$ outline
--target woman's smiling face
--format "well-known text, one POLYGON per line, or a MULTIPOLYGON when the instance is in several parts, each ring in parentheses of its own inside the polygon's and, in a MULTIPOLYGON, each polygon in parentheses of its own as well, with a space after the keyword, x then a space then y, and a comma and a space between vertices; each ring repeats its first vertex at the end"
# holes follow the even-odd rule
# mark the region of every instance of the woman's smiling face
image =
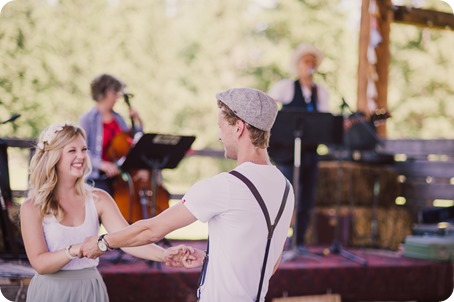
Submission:
POLYGON ((77 137, 70 141, 67 145, 63 147, 61 157, 57 165, 57 171, 59 178, 66 176, 71 176, 75 178, 83 177, 86 168, 87 152, 87 147, 85 139, 81 135, 77 135, 77 137))

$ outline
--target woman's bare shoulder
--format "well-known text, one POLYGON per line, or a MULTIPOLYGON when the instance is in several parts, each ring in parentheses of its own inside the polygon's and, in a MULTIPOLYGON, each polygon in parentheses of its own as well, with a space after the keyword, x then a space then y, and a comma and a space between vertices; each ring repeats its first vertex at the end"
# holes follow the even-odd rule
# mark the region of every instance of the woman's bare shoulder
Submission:
POLYGON ((36 204, 32 198, 29 198, 23 202, 20 207, 20 211, 21 217, 25 215, 29 217, 32 215, 34 216, 36 215, 40 215, 40 210, 38 205, 36 205, 36 204))
POLYGON ((108 202, 112 201, 112 196, 106 191, 102 189, 97 188, 93 188, 93 189, 91 192, 92 196, 93 194, 93 201, 94 199, 95 203, 100 202, 105 203, 103 202, 108 202))

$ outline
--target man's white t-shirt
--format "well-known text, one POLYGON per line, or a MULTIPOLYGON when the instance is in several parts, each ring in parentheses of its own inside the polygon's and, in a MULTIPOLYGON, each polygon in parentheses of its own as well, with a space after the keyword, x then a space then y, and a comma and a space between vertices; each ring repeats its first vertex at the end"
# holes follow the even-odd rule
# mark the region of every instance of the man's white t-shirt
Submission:
MULTIPOLYGON (((235 176, 225 172, 197 183, 184 195, 183 201, 188 210, 201 222, 208 222, 209 238, 209 262, 204 284, 202 288, 200 301, 211 302, 254 301, 257 294, 267 239, 268 230, 264 215, 258 203, 247 186, 235 176)), ((247 162, 234 169, 246 176, 256 186, 266 205, 273 224, 281 205, 286 183, 285 178, 275 166, 267 165, 259 165, 247 162)), ((282 252, 289 228, 294 206, 294 193, 291 187, 287 200, 285 208, 276 228, 271 242, 264 281, 260 300, 263 301, 268 290, 268 283, 274 268, 282 252)))

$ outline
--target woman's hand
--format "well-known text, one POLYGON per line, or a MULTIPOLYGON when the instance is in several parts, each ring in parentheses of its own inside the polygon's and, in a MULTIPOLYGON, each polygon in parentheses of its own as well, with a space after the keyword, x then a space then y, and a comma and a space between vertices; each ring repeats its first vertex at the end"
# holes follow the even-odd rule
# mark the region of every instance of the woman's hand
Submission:
POLYGON ((165 262, 167 266, 177 267, 181 267, 183 266, 182 261, 183 258, 188 256, 193 253, 194 253, 194 249, 192 247, 184 245, 180 245, 172 247, 166 249, 164 253, 165 257, 165 262))
POLYGON ((116 164, 112 163, 114 162, 102 161, 99 167, 99 169, 105 173, 109 178, 112 177, 116 176, 120 174, 120 171, 116 164))

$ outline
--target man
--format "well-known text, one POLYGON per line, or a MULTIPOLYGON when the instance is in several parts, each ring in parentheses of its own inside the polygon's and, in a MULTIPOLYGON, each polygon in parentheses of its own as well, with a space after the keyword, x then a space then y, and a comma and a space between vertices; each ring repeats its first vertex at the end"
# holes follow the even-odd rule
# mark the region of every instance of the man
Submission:
MULTIPOLYGON (((263 200, 269 214, 271 224, 275 224, 276 217, 280 217, 269 244, 269 252, 265 258, 268 232, 266 219, 258 202, 247 185, 234 175, 225 172, 197 183, 186 193, 181 202, 153 218, 136 222, 122 231, 108 234, 99 239, 95 237, 88 238, 82 248, 80 253, 87 257, 97 257, 102 253, 98 247, 98 241, 103 249, 103 242, 112 248, 142 245, 158 241, 173 230, 186 226, 197 220, 208 222, 209 238, 209 259, 203 284, 200 288, 200 301, 264 301, 270 278, 277 268, 287 235, 294 206, 294 197, 293 190, 281 172, 271 164, 267 151, 271 129, 277 114, 277 105, 271 97, 259 90, 248 88, 235 88, 217 94, 218 106, 218 126, 226 157, 237 161, 236 171, 247 177, 257 189, 263 200), (262 287, 260 272, 264 266, 262 287), (288 183, 289 195, 284 194, 288 183)), ((200 266, 205 255, 202 251, 196 250, 192 261, 185 257, 183 263, 187 267, 200 266)))
MULTIPOLYGON (((282 110, 297 109, 310 112, 329 112, 329 94, 327 90, 324 86, 314 83, 313 76, 320 64, 323 58, 323 53, 317 48, 309 44, 302 44, 297 47, 291 59, 291 71, 296 77, 296 79, 284 79, 274 84, 270 89, 269 94, 278 102, 282 104, 282 110)), ((318 165, 319 157, 317 153, 317 145, 304 145, 304 140, 301 150, 301 162, 299 174, 299 193, 297 199, 296 232, 296 250, 297 254, 303 255, 307 253, 305 245, 305 239, 306 233, 310 220, 311 213, 315 203, 318 174, 318 165)), ((279 168, 283 173, 294 185, 293 174, 293 154, 292 157, 277 163, 279 168)))

